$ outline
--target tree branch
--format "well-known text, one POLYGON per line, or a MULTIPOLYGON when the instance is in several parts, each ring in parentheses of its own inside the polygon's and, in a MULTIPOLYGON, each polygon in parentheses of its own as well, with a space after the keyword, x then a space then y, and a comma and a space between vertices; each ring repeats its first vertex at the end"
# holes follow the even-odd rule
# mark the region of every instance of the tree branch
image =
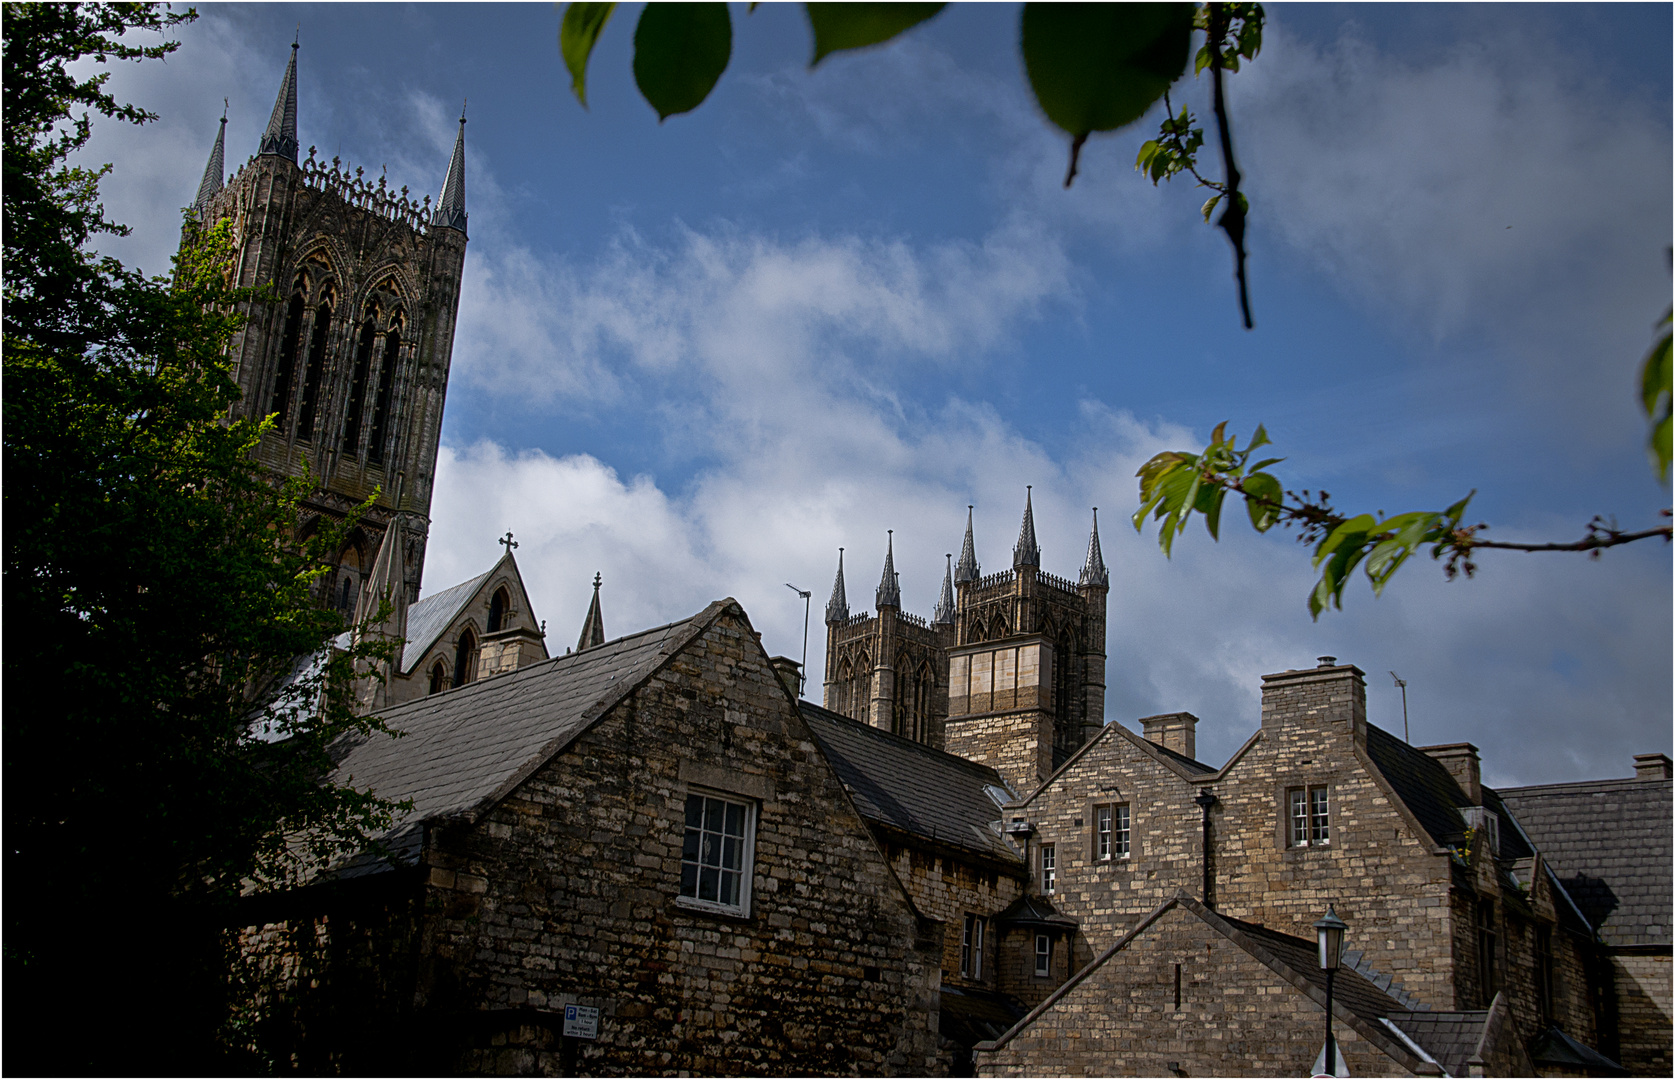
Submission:
POLYGON ((1234 160, 1229 123, 1224 99, 1222 41, 1228 29, 1228 16, 1223 4, 1208 4, 1210 60, 1213 88, 1213 104, 1226 180, 1223 212, 1216 223, 1227 235, 1234 249, 1240 304, 1244 327, 1248 330, 1254 327, 1248 295, 1244 238, 1246 213, 1245 202, 1240 193, 1241 177, 1234 160))

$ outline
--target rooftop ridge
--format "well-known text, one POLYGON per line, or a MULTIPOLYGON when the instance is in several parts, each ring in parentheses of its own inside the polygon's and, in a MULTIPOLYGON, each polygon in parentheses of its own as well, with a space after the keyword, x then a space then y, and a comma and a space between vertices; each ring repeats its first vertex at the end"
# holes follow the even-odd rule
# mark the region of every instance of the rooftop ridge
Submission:
POLYGON ((800 711, 815 711, 821 719, 836 721, 860 730, 879 740, 927 756, 946 760, 975 775, 999 778, 999 772, 990 767, 950 752, 904 737, 833 711, 809 701, 803 700, 798 703, 800 711))

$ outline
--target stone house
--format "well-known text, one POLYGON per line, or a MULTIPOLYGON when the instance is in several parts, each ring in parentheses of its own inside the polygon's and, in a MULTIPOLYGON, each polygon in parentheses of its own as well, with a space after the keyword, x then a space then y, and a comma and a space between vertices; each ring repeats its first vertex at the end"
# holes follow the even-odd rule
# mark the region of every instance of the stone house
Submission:
POLYGON ((252 898, 239 933, 252 997, 241 1022, 268 1054, 301 1070, 583 1073, 927 1073, 948 1068, 936 1035, 944 927, 917 908, 734 601, 724 599, 691 618, 396 706, 382 714, 399 737, 377 736, 345 750, 336 778, 410 805, 376 851, 334 867, 303 889, 252 898), (598 1009, 596 1039, 564 1037, 565 1006, 598 1009))

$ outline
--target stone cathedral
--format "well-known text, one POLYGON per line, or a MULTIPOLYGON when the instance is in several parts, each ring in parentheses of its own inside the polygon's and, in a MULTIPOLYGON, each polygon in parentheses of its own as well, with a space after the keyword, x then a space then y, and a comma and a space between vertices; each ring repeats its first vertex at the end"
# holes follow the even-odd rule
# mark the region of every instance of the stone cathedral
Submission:
POLYGON ((225 116, 192 207, 199 222, 231 221, 236 247, 236 286, 271 286, 278 300, 248 305, 246 326, 231 345, 241 396, 239 418, 275 417, 257 452, 260 462, 286 476, 312 475, 319 484, 304 507, 315 520, 340 517, 377 491, 327 585, 330 604, 351 618, 377 554, 393 528, 391 579, 402 584, 400 600, 410 602, 418 597, 467 237, 464 180, 464 117, 436 206, 366 177, 363 169, 320 160, 311 146, 299 164, 296 43, 256 154, 224 182, 225 116))
POLYGON ((930 620, 902 610, 891 535, 875 599, 876 613, 850 614, 841 553, 827 613, 825 707, 842 715, 996 768, 1017 793, 1032 790, 1083 744, 1098 734, 1104 722, 1106 609, 1109 578, 1100 550, 1096 512, 1084 563, 1076 582, 1042 571, 1029 492, 1010 570, 983 576, 976 555, 971 508, 958 564, 950 554, 939 601, 930 620))

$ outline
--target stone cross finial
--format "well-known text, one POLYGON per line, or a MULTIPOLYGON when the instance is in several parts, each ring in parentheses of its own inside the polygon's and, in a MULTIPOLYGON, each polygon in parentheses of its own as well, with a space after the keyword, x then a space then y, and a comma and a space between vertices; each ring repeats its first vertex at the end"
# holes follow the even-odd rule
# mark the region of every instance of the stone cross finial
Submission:
POLYGON ((496 542, 506 547, 508 554, 520 545, 513 539, 513 534, 509 529, 504 537, 498 539, 496 542))

